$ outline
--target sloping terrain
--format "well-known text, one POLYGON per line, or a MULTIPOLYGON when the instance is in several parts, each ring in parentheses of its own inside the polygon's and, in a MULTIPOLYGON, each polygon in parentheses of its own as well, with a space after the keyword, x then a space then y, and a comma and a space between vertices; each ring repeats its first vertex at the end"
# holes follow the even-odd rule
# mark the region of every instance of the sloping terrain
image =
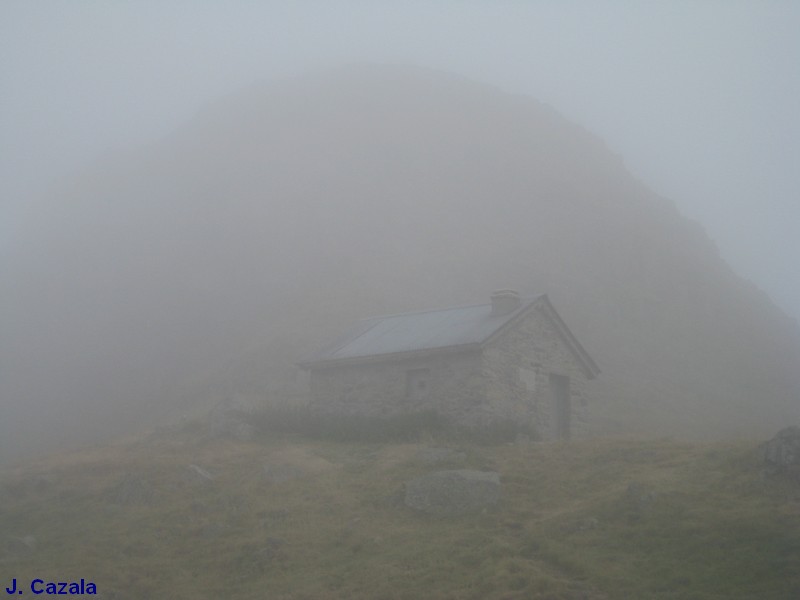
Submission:
POLYGON ((755 443, 684 444, 667 441, 597 440, 578 443, 480 446, 461 442, 448 460, 434 464, 420 458, 423 449, 442 440, 411 444, 334 443, 279 436, 246 443, 210 440, 197 423, 111 446, 48 457, 5 471, 0 478, 0 574, 5 583, 15 577, 25 587, 33 578, 94 582, 101 597, 119 600, 145 598, 399 599, 403 598, 546 599, 790 599, 800 594, 800 488, 796 482, 763 475, 755 443), (403 506, 403 484, 413 477, 439 469, 497 470, 503 487, 500 504, 480 512, 454 517, 431 517, 403 506))
POLYGON ((650 192, 598 138, 534 100, 436 72, 396 67, 354 67, 258 86, 219 102, 152 147, 105 159, 88 171, 60 184, 29 221, 29 234, 2 267, 15 284, 4 296, 1 393, 9 414, 2 437, 5 450, 88 435, 99 437, 227 396, 302 393, 302 379, 292 362, 362 316, 485 302, 493 289, 512 287, 527 295, 545 292, 603 371, 591 393, 597 432, 644 432, 699 436, 767 433, 800 417, 800 329, 761 292, 729 269, 699 225, 682 217, 671 202, 650 192))

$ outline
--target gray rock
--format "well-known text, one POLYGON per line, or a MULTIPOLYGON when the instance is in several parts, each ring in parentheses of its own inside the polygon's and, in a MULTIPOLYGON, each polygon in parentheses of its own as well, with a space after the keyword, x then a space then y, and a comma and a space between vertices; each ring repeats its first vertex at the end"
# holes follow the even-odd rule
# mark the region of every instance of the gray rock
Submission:
POLYGON ((657 492, 649 486, 636 481, 629 482, 622 500, 621 505, 624 510, 627 517, 631 522, 635 522, 647 516, 658 496, 657 492))
POLYGON ((792 426, 781 430, 770 440, 760 445, 759 449, 764 461, 771 470, 778 471, 793 467, 800 467, 800 427, 792 426))
POLYGON ((452 470, 434 472, 406 482, 404 504, 409 507, 430 514, 446 516, 458 515, 479 510, 497 503, 501 494, 500 473, 470 470, 452 470))
POLYGON ((646 508, 655 500, 658 495, 656 491, 645 485, 635 481, 628 484, 626 491, 626 500, 631 507, 641 511, 646 508))
POLYGON ((514 441, 516 445, 526 447, 530 445, 533 440, 532 436, 530 434, 522 433, 517 433, 514 441))
POLYGON ((213 482, 214 478, 209 472, 197 465, 191 464, 188 468, 190 481, 196 483, 204 484, 213 482))
POLYGON ((24 536, 20 538, 20 541, 32 551, 36 549, 37 544, 37 540, 34 536, 29 534, 24 536))
POLYGON ((428 464, 437 464, 447 462, 463 462, 466 458, 466 454, 449 448, 429 447, 418 451, 415 456, 416 460, 428 464))
POLYGON ((215 438, 232 438, 242 441, 248 441, 253 439, 257 432, 253 419, 254 407, 243 400, 226 399, 215 406, 209 413, 209 431, 211 436, 215 438))
POLYGON ((32 554, 36 550, 37 542, 36 538, 32 534, 19 537, 11 537, 7 539, 6 546, 6 553, 12 556, 20 556, 32 554))

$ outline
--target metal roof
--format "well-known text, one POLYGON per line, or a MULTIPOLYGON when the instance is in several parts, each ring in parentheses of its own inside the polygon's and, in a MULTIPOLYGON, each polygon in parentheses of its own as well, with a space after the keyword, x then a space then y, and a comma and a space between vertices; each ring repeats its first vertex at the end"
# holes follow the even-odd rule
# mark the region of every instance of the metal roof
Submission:
POLYGON ((425 350, 431 350, 482 343, 536 301, 539 297, 521 300, 520 307, 509 313, 501 315, 492 315, 490 304, 451 308, 370 318, 361 321, 341 338, 301 363, 307 365, 315 363, 368 357, 425 350))

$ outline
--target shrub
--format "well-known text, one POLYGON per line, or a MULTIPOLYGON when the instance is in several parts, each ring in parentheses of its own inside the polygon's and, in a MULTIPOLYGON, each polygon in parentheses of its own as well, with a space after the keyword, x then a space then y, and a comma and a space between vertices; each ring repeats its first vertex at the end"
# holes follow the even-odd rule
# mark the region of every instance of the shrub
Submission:
POLYGON ((257 411, 253 416, 253 422, 259 431, 266 433, 289 433, 298 434, 312 438, 339 441, 380 442, 417 440, 424 433, 434 433, 444 429, 444 419, 435 411, 431 410, 387 416, 375 416, 322 413, 303 407, 266 407, 257 411))
POLYGON ((453 434, 458 438, 463 438, 480 445, 497 445, 516 441, 523 437, 535 442, 541 438, 533 426, 510 419, 496 419, 479 425, 453 427, 453 434))

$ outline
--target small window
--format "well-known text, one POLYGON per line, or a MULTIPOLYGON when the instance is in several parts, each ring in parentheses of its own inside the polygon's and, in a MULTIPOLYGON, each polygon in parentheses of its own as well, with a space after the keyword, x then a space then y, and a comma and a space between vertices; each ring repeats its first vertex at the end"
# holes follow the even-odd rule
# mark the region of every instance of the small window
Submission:
POLYGON ((409 400, 418 401, 423 401, 428 399, 430 390, 430 369, 414 369, 407 371, 406 377, 406 396, 409 400))

